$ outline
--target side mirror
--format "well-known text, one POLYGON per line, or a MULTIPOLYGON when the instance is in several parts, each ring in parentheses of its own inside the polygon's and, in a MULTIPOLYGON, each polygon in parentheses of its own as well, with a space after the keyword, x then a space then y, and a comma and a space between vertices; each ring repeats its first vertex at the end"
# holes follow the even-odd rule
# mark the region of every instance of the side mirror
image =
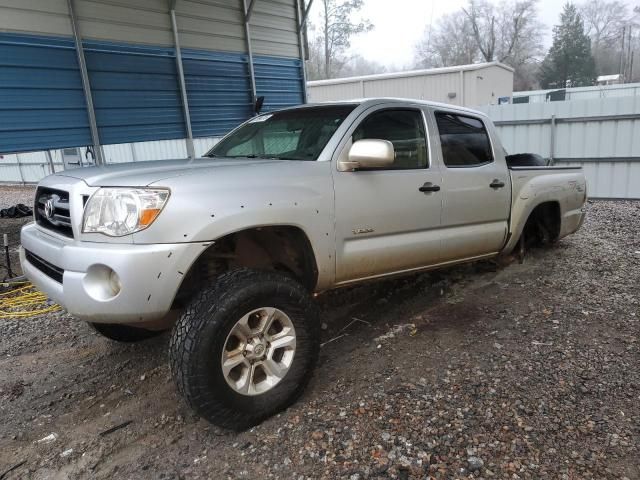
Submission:
POLYGON ((337 167, 341 171, 353 171, 360 168, 378 168, 389 167, 394 163, 395 157, 394 145, 390 141, 375 139, 364 139, 354 142, 349 151, 347 160, 340 160, 337 167))

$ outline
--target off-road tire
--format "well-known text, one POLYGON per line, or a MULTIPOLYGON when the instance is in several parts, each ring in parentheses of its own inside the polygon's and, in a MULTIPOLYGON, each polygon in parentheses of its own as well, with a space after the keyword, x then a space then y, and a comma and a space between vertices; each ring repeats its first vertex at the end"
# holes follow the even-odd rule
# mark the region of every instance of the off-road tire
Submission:
POLYGON ((240 269, 220 274, 213 285, 203 287, 194 297, 174 327, 170 342, 169 355, 171 370, 179 391, 189 405, 197 414, 218 426, 239 431, 255 425, 292 404, 301 394, 309 381, 318 356, 319 348, 319 325, 317 309, 304 287, 289 276, 278 272, 240 269), (288 372, 278 384, 264 393, 252 396, 243 395, 233 390, 227 383, 222 372, 221 357, 227 336, 237 321, 252 310, 266 306, 276 308, 287 314, 293 323, 296 335, 296 347, 294 359, 288 372))
POLYGON ((138 342, 161 335, 164 331, 148 330, 127 325, 115 324, 108 324, 87 322, 91 328, 101 335, 111 340, 123 343, 133 343, 138 342))

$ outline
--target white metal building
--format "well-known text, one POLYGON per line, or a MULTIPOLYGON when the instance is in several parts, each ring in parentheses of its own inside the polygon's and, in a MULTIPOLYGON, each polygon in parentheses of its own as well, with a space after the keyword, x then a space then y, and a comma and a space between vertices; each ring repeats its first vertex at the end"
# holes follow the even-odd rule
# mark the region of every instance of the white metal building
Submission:
POLYGON ((309 102, 345 100, 357 98, 388 97, 396 97, 435 101, 464 106, 473 106, 498 104, 501 97, 512 97, 513 87, 513 68, 497 62, 382 74, 307 82, 307 93, 309 102))

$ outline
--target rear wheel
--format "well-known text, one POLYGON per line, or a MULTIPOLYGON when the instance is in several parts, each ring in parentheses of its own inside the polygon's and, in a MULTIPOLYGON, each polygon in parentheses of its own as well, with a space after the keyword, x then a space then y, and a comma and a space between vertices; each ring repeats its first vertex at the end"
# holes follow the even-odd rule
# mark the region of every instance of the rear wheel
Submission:
POLYGON ((240 269, 220 275, 214 286, 201 289, 174 328, 170 344, 170 356, 171 368, 179 389, 190 406, 200 415, 215 424, 227 428, 242 430, 258 423, 288 406, 296 400, 308 382, 317 358, 319 346, 317 312, 306 290, 292 278, 279 273, 240 269))
POLYGON ((141 341, 161 335, 164 331, 148 330, 143 328, 139 328, 127 325, 95 323, 87 322, 89 326, 101 335, 111 340, 126 343, 132 343, 141 341))

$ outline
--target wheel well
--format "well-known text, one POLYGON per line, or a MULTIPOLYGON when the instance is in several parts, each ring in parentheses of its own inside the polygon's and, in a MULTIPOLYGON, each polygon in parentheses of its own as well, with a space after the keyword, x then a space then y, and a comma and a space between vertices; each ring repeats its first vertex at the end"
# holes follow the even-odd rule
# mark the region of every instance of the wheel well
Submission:
POLYGON ((525 240, 528 244, 547 244, 555 241, 560 237, 561 219, 561 214, 559 202, 552 201, 542 203, 534 208, 527 220, 523 229, 523 233, 525 240))
POLYGON ((181 308, 186 305, 192 296, 204 282, 211 282, 220 273, 242 267, 286 272, 311 291, 315 288, 318 275, 314 252, 307 236, 300 228, 291 226, 271 226, 251 228, 230 234, 217 240, 199 256, 185 277, 175 298, 173 308, 181 308))

